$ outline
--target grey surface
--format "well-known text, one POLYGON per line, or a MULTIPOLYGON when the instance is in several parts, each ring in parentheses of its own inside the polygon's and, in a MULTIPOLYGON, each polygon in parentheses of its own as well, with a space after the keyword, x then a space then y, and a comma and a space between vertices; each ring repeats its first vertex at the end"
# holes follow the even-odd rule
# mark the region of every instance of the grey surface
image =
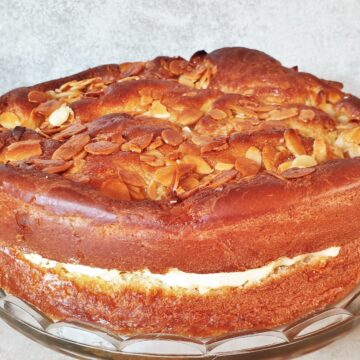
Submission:
MULTIPOLYGON (((224 46, 243 46, 257 48, 269 53, 288 66, 299 65, 301 70, 312 72, 321 77, 344 82, 347 91, 360 95, 360 0, 330 0, 218 1, 201 0, 193 1, 116 1, 112 0, 92 1, 0 0, 0 93, 21 85, 27 85, 61 76, 103 63, 150 59, 160 54, 189 56, 198 49, 212 50, 224 46)), ((65 360, 64 356, 51 352, 17 334, 0 322, 0 360, 65 360)), ((346 338, 317 353, 303 358, 309 360, 359 359, 360 329, 346 338)))

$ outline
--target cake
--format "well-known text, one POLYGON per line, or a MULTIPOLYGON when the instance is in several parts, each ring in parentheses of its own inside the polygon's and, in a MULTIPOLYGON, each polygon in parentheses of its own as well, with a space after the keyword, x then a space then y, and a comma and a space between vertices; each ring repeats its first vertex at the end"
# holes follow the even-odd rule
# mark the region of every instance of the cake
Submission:
POLYGON ((360 120, 360 99, 342 91, 342 83, 320 79, 310 74, 282 66, 280 62, 260 51, 233 47, 210 52, 198 51, 189 59, 160 56, 151 61, 104 65, 68 77, 10 91, 0 98, 0 287, 31 304, 54 320, 76 320, 97 325, 115 333, 128 334, 164 333, 200 337, 217 336, 242 330, 274 328, 336 303, 356 287, 360 279, 360 120))

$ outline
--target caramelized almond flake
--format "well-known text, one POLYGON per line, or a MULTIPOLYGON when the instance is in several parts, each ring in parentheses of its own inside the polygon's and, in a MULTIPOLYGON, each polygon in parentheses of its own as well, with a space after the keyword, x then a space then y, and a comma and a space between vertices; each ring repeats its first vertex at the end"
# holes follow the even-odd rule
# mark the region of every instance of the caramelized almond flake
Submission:
POLYGON ((109 179, 105 181, 104 181, 101 186, 101 192, 108 196, 109 197, 116 200, 131 200, 131 197, 128 188, 124 182, 123 182, 118 179, 109 179))
POLYGON ((178 171, 176 163, 175 165, 169 165, 165 167, 159 168, 154 174, 154 180, 163 185, 167 187, 169 187, 172 183, 172 182, 176 175, 177 169, 178 171))
POLYGON ((54 135, 53 134, 53 139, 58 140, 63 140, 70 137, 74 135, 76 135, 86 130, 88 128, 84 125, 79 123, 78 124, 74 124, 66 128, 60 132, 59 132, 54 135))
POLYGON ((286 109, 274 110, 270 111, 267 116, 267 120, 284 120, 298 115, 298 109, 296 108, 288 108, 290 109, 286 109))
POLYGON ((75 135, 68 140, 63 144, 53 153, 52 158, 52 159, 57 160, 64 160, 66 161, 71 159, 82 151, 86 144, 90 143, 90 136, 86 134, 78 134, 80 135, 75 135))
POLYGON ((46 93, 42 91, 34 90, 33 90, 28 93, 28 101, 34 103, 40 103, 45 102, 50 99, 50 96, 46 93))
POLYGON ((213 170, 211 167, 202 157, 193 155, 184 155, 184 156, 181 161, 182 163, 187 164, 194 166, 196 172, 200 174, 209 174, 213 172, 213 170))
POLYGON ((314 119, 316 115, 314 111, 310 109, 303 109, 300 111, 299 118, 305 122, 306 122, 310 121, 314 119))
POLYGON ((42 150, 40 140, 24 140, 26 141, 21 141, 13 143, 6 148, 5 157, 5 161, 16 161, 25 160, 35 156, 39 156, 42 155, 42 150))
POLYGON ((306 152, 301 140, 301 138, 297 131, 293 129, 287 129, 284 134, 285 142, 287 147, 293 155, 297 156, 306 154, 306 152))
POLYGON ((173 129, 166 129, 162 131, 161 136, 164 142, 169 145, 176 146, 180 145, 183 141, 184 140, 182 134, 177 131, 173 129))
POLYGON ((120 180, 129 185, 131 185, 139 187, 145 187, 146 185, 145 181, 144 181, 143 177, 136 172, 120 168, 122 169, 119 169, 118 173, 120 180))
POLYGON ((125 143, 121 146, 122 151, 128 151, 140 153, 148 146, 149 146, 153 138, 153 134, 152 133, 150 134, 146 134, 142 136, 137 137, 125 143))
POLYGON ((208 113, 213 119, 217 120, 221 120, 226 118, 227 116, 226 112, 220 109, 214 108, 215 109, 211 109, 208 113))
POLYGON ((294 179, 306 176, 316 171, 314 167, 309 167, 307 168, 292 168, 288 169, 283 172, 282 172, 281 176, 287 179, 294 179))
POLYGON ((21 125, 20 119, 19 119, 17 115, 16 115, 12 112, 4 112, 0 114, 0 125, 7 129, 11 129, 21 125))
POLYGON ((120 146, 119 144, 114 143, 107 141, 97 141, 99 142, 90 143, 86 145, 84 149, 89 153, 95 155, 109 155, 119 150, 120 146))
POLYGON ((299 155, 301 156, 297 156, 292 162, 292 163, 291 167, 296 168, 306 168, 315 166, 317 163, 315 159, 311 156, 307 155, 299 155))
POLYGON ((71 114, 72 116, 73 114, 73 110, 68 106, 63 104, 58 108, 54 111, 51 114, 48 119, 48 121, 52 126, 57 127, 62 125, 67 121, 71 114))
POLYGON ((188 126, 195 124, 203 115, 203 112, 199 110, 193 109, 188 109, 186 110, 185 110, 179 115, 177 120, 181 125, 188 126))
POLYGON ((261 152, 257 147, 253 146, 251 146, 246 152, 245 157, 250 160, 255 161, 253 162, 257 163, 260 167, 262 162, 262 157, 261 152))
POLYGON ((227 170, 222 172, 214 177, 210 183, 211 187, 217 187, 222 185, 226 183, 235 178, 238 173, 238 171, 234 169, 230 170, 227 170))
POLYGON ((60 165, 51 165, 44 168, 43 171, 52 174, 59 173, 63 172, 67 170, 73 165, 73 161, 64 162, 64 163, 60 165))
POLYGON ((255 175, 259 172, 260 168, 259 164, 256 162, 252 160, 245 157, 241 157, 236 160, 235 164, 235 168, 241 175, 243 177, 254 175, 255 175))
POLYGON ((225 163, 219 162, 215 165, 215 170, 221 171, 230 170, 234 168, 234 164, 229 163, 225 163))

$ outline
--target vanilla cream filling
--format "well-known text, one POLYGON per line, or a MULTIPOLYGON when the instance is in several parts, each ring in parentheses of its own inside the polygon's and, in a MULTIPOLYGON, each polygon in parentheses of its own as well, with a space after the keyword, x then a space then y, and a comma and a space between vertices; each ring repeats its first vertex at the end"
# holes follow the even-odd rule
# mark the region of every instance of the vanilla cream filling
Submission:
POLYGON ((163 274, 159 274, 153 273, 146 269, 141 271, 129 272, 124 272, 114 269, 111 270, 75 264, 62 263, 44 258, 39 255, 34 253, 24 254, 25 259, 37 266, 48 269, 63 269, 69 277, 85 276, 91 278, 98 278, 115 285, 124 285, 129 284, 134 281, 140 282, 148 286, 158 285, 168 287, 178 287, 186 289, 193 289, 197 290, 201 293, 205 293, 212 289, 217 289, 223 287, 234 287, 253 286, 263 281, 272 276, 289 271, 295 266, 302 264, 306 266, 310 266, 337 256, 340 251, 340 247, 330 247, 326 249, 318 252, 299 255, 292 258, 282 257, 261 267, 240 272, 214 273, 205 274, 187 273, 174 268, 163 274))

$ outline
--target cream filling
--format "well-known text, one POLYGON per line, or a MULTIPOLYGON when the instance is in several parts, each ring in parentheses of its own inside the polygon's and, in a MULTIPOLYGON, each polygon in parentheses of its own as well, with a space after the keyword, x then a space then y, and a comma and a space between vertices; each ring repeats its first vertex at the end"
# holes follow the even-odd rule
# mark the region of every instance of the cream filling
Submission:
POLYGON ((261 267, 239 272, 215 273, 204 274, 188 273, 173 268, 164 274, 159 274, 153 273, 146 269, 141 271, 129 272, 124 272, 114 269, 111 270, 75 264, 62 263, 44 258, 39 255, 34 253, 24 254, 25 259, 33 264, 46 269, 60 268, 66 271, 70 277, 82 276, 86 276, 90 278, 98 278, 115 285, 124 285, 129 284, 133 281, 138 281, 149 286, 155 285, 159 285, 167 287, 178 287, 186 289, 193 289, 197 290, 201 293, 205 293, 212 289, 217 289, 223 287, 235 287, 252 286, 258 284, 271 276, 288 271, 296 265, 304 264, 306 266, 310 266, 337 256, 340 251, 340 247, 330 247, 326 249, 318 252, 299 255, 292 258, 282 257, 261 267))

